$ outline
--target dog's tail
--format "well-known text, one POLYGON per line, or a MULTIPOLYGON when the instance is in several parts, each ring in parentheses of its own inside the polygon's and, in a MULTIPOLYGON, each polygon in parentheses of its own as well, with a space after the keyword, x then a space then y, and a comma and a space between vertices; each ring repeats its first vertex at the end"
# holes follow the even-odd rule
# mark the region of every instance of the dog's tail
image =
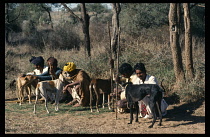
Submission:
POLYGON ((164 80, 165 79, 162 79, 161 84, 161 86, 163 90, 164 93, 165 91, 165 89, 162 84, 164 80))

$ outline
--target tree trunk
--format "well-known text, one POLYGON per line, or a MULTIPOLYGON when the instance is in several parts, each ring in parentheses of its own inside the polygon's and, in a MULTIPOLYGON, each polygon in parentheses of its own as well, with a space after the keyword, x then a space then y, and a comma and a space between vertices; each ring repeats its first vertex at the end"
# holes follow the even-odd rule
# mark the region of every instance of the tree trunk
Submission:
POLYGON ((65 9, 68 9, 67 10, 70 14, 71 15, 73 16, 82 23, 82 25, 85 41, 85 47, 88 53, 89 58, 91 56, 90 47, 90 43, 89 28, 89 21, 90 17, 89 16, 86 12, 85 3, 81 3, 80 6, 81 6, 81 10, 82 18, 80 18, 75 14, 74 13, 69 7, 67 7, 67 5, 63 3, 60 4, 63 5, 65 9))
POLYGON ((82 19, 83 21, 82 22, 83 26, 82 24, 83 28, 83 31, 85 39, 85 46, 88 53, 89 58, 91 56, 90 47, 90 43, 89 28, 89 21, 90 17, 89 16, 86 12, 85 3, 81 3, 81 9, 82 19))
POLYGON ((179 85, 179 84, 185 80, 185 76, 184 74, 182 61, 181 48, 180 48, 178 40, 179 40, 178 29, 179 31, 178 25, 180 23, 176 21, 178 21, 177 16, 177 5, 176 3, 172 3, 170 4, 169 17, 169 23, 170 39, 170 43, 172 54, 174 67, 174 71, 176 79, 176 82, 175 87, 179 85))
POLYGON ((118 37, 119 21, 119 14, 121 10, 120 4, 118 3, 112 3, 112 8, 113 6, 112 11, 113 11, 112 22, 112 27, 113 33, 111 41, 111 45, 113 53, 114 53, 114 57, 112 57, 116 59, 117 55, 117 45, 118 37))
POLYGON ((192 57, 192 44, 191 29, 190 16, 189 3, 183 3, 184 13, 184 19, 185 35, 185 59, 186 73, 186 77, 188 80, 194 78, 193 60, 192 57))

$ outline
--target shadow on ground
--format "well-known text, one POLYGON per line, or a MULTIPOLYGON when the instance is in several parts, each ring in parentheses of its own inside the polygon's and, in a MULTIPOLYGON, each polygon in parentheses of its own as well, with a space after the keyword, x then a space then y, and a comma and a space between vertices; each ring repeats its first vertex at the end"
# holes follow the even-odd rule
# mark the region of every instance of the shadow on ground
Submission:
MULTIPOLYGON (((182 105, 178 106, 174 106, 173 109, 167 110, 167 115, 163 117, 167 120, 165 121, 189 121, 189 122, 181 124, 180 125, 184 125, 200 123, 205 123, 205 116, 198 116, 192 115, 195 111, 197 109, 203 104, 204 100, 205 99, 202 99, 195 102, 187 103, 186 103, 182 105)), ((178 126, 179 126, 179 125, 175 125, 178 126)), ((203 113, 202 111, 201 113, 203 113)))

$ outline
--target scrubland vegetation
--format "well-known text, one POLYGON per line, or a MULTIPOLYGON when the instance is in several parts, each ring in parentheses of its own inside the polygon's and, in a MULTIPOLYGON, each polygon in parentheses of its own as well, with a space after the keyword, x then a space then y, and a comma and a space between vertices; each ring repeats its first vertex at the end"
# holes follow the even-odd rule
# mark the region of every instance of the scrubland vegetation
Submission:
MULTIPOLYGON (((109 78, 110 76, 109 72, 110 70, 109 60, 110 42, 108 33, 107 22, 111 23, 112 11, 107 9, 102 12, 98 12, 97 16, 93 14, 90 18, 90 25, 89 29, 90 33, 91 49, 91 58, 88 57, 84 45, 82 28, 80 23, 73 18, 68 16, 68 13, 59 11, 59 17, 57 11, 51 11, 53 26, 53 30, 50 26, 52 25, 46 23, 42 24, 35 18, 36 12, 30 12, 30 15, 26 15, 25 20, 31 20, 35 23, 26 22, 23 26, 23 19, 20 18, 18 22, 13 23, 13 28, 16 24, 16 28, 9 32, 9 43, 5 43, 5 90, 8 90, 8 86, 9 82, 16 78, 18 74, 32 71, 34 68, 32 64, 30 64, 29 59, 32 56, 42 56, 46 61, 51 55, 58 59, 58 65, 61 69, 66 62, 74 62, 78 68, 84 69, 93 78, 109 78), (61 15, 66 15, 65 18, 61 18, 61 15)), ((120 36, 120 47, 119 64, 126 62, 134 66, 136 63, 141 62, 145 64, 148 74, 156 76, 160 82, 163 78, 165 80, 163 84, 167 91, 167 96, 175 96, 174 101, 194 101, 205 98, 205 22, 200 15, 205 15, 205 9, 196 6, 191 9, 192 23, 192 36, 193 58, 193 62, 195 74, 195 78, 187 81, 187 84, 181 85, 180 89, 174 91, 173 87, 175 80, 171 50, 169 40, 168 16, 169 4, 165 4, 156 5, 158 4, 122 4, 120 16, 121 35, 120 36)), ((184 55, 184 43, 183 28, 180 37, 180 44, 182 52, 184 55)), ((47 18, 46 12, 38 16, 47 18)), ((15 14, 19 10, 17 5, 17 9, 13 8, 15 14)), ((183 55, 183 64, 185 59, 183 55)))

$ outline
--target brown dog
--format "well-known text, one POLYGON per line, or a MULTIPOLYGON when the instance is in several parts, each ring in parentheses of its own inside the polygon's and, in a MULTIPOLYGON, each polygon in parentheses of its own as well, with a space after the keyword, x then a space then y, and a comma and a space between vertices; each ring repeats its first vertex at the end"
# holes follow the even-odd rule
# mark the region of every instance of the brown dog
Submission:
POLYGON ((89 86, 90 94, 90 106, 91 112, 93 112, 92 109, 92 104, 93 92, 95 93, 96 97, 96 108, 98 113, 99 111, 98 105, 100 98, 100 94, 103 94, 103 101, 102 105, 104 109, 104 102, 105 94, 109 95, 108 96, 108 105, 109 109, 111 109, 110 105, 110 101, 111 85, 111 79, 92 79, 89 86))
POLYGON ((20 103, 19 105, 21 105, 22 101, 23 103, 24 97, 24 89, 25 89, 29 99, 29 103, 31 104, 31 84, 35 89, 38 82, 38 80, 36 76, 31 75, 27 75, 25 76, 19 76, 17 79, 17 97, 20 103))

